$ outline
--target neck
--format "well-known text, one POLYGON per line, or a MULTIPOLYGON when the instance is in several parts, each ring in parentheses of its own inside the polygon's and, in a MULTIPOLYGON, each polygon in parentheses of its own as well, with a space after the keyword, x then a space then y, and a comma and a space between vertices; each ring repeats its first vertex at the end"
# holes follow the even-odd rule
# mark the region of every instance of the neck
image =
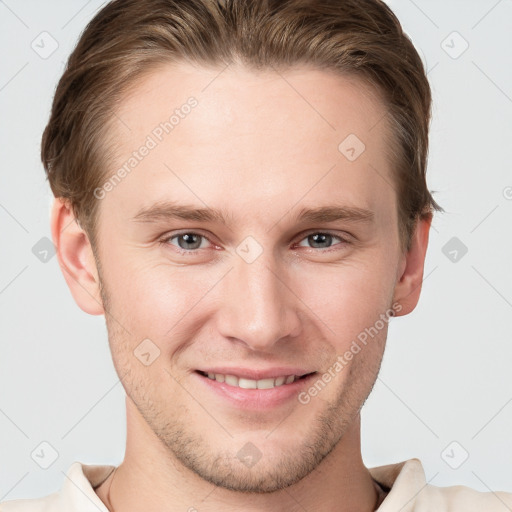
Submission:
POLYGON ((360 416, 358 415, 330 454, 310 473, 300 481, 282 490, 270 493, 241 493, 214 486, 199 477, 176 460, 145 422, 131 402, 127 398, 127 412, 128 426, 125 458, 118 468, 96 492, 112 512, 134 512, 142 509, 148 512, 167 511, 213 512, 220 510, 227 512, 243 510, 247 512, 275 512, 285 510, 292 512, 311 510, 319 512, 367 512, 374 511, 378 500, 377 486, 362 461, 360 450, 360 416))

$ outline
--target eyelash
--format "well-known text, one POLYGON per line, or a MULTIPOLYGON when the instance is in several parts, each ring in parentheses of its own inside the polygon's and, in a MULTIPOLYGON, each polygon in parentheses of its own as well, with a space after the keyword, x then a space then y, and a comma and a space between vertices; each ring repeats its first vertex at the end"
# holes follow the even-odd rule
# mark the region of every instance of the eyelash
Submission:
MULTIPOLYGON (((196 255, 201 249, 184 249, 169 243, 173 239, 177 238, 184 235, 196 235, 212 243, 205 235, 194 231, 183 231, 183 232, 171 235, 173 236, 166 235, 159 240, 160 244, 165 245, 173 245, 174 248, 178 253, 186 255, 196 255)), ((327 235, 340 240, 340 242, 328 248, 319 248, 309 247, 309 249, 316 250, 324 253, 336 250, 335 246, 340 245, 345 246, 351 243, 349 240, 329 231, 317 231, 308 232, 298 241, 301 242, 312 235, 317 234, 327 235)))

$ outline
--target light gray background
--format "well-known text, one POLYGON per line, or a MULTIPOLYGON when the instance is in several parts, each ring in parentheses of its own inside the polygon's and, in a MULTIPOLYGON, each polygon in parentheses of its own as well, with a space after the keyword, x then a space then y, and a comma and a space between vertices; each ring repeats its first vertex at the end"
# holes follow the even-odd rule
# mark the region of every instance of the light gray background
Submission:
MULTIPOLYGON (((435 217, 427 257, 424 287, 419 306, 411 315, 393 320, 380 376, 363 410, 362 451, 367 467, 418 457, 424 464, 427 481, 440 486, 463 484, 481 490, 512 490, 512 338, 510 332, 512 307, 511 236, 512 204, 512 0, 448 1, 393 0, 389 1, 426 63, 434 95, 434 107, 429 164, 429 186, 447 213, 435 217), (464 256, 456 245, 442 249, 454 237, 469 250, 464 256)), ((54 89, 66 60, 85 24, 103 4, 99 1, 8 1, 0 2, 1 71, 0 84, 2 157, 1 162, 0 215, 2 237, 0 279, 1 343, 0 366, 0 500, 42 496, 60 488, 69 465, 76 460, 90 464, 120 464, 124 453, 125 433, 124 392, 111 363, 103 317, 88 316, 74 304, 55 259, 49 253, 43 263, 32 250, 42 237, 50 238, 49 208, 52 197, 39 158, 40 138, 47 120, 54 89), (58 49, 49 56, 36 54, 50 51, 52 41, 41 32, 46 31, 58 42, 58 49), (51 462, 52 450, 41 442, 49 443, 59 456, 47 470, 38 465, 51 462)))

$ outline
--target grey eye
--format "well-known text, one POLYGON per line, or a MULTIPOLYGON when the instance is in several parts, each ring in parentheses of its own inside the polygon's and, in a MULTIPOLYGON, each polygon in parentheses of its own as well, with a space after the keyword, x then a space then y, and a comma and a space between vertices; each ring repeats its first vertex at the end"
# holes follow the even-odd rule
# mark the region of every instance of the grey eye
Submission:
MULTIPOLYGON (((339 237, 328 233, 316 232, 318 233, 313 233, 304 238, 303 240, 308 242, 312 248, 330 248, 333 244, 333 239, 337 239, 341 241, 343 240, 339 237)), ((301 243, 298 245, 302 245, 302 241, 301 243)))
POLYGON ((201 243, 204 238, 203 236, 195 233, 183 233, 174 236, 169 239, 170 241, 174 239, 178 239, 178 245, 181 249, 186 250, 192 250, 197 249, 201 247, 201 243))

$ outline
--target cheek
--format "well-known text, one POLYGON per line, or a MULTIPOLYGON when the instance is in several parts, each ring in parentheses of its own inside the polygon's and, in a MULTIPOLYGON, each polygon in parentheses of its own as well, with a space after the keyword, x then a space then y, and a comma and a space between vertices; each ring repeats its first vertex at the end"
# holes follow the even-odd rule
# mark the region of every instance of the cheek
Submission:
MULTIPOLYGON (((222 313, 222 305, 225 294, 224 287, 230 278, 226 273, 232 265, 229 261, 208 267, 204 265, 170 265, 158 250, 152 255, 143 255, 145 249, 123 248, 119 245, 112 244, 104 274, 111 297, 112 313, 132 335, 133 346, 146 338, 153 340, 162 348, 170 352, 193 338, 195 333, 207 322, 209 316, 222 313)), ((394 281, 392 255, 380 245, 353 255, 337 265, 318 262, 301 264, 281 277, 293 293, 283 295, 286 306, 302 311, 302 317, 307 323, 316 325, 333 344, 340 344, 340 350, 363 330, 373 324, 390 306, 394 281)))
POLYGON ((340 350, 366 328, 372 326, 379 319, 381 314, 386 314, 391 306, 394 287, 393 263, 381 254, 374 254, 359 261, 355 261, 335 267, 328 267, 316 269, 313 273, 304 274, 299 288, 296 293, 310 309, 321 321, 324 326, 327 337, 333 341, 333 345, 337 344, 340 350))
POLYGON ((225 272, 224 268, 206 269, 199 266, 179 267, 163 261, 163 257, 143 257, 135 253, 133 256, 121 255, 117 258, 111 257, 110 271, 104 274, 111 297, 111 308, 113 313, 132 335, 133 340, 148 338, 153 339, 161 346, 167 346, 170 340, 183 338, 180 333, 186 331, 191 335, 195 324, 199 324, 201 312, 208 301, 206 297, 209 291, 214 288, 225 272))

